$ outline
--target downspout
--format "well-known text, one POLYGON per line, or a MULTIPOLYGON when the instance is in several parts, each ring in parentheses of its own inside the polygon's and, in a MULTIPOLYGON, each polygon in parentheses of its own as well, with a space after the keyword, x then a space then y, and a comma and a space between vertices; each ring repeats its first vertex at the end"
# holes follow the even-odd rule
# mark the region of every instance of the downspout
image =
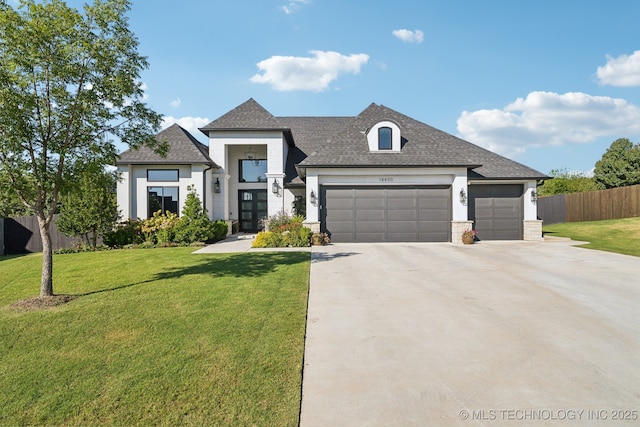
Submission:
POLYGON ((210 164, 209 163, 209 167, 203 170, 203 211, 206 210, 206 197, 207 193, 206 184, 206 172, 212 169, 213 166, 210 164))

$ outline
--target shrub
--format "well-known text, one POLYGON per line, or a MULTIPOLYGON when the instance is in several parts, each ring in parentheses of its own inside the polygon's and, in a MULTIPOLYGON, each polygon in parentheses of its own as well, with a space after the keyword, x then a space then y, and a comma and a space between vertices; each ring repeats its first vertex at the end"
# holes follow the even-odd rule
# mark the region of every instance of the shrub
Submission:
POLYGON ((153 213, 153 217, 143 221, 141 229, 146 241, 156 243, 166 243, 173 242, 175 237, 175 228, 179 220, 176 214, 167 211, 164 215, 160 210, 153 213))
POLYGON ((254 248, 281 247, 282 238, 280 233, 277 233, 268 231, 258 232, 252 244, 253 249, 254 248))
POLYGON ((228 229, 228 225, 226 221, 224 220, 218 220, 214 222, 213 221, 213 226, 214 234, 213 238, 215 241, 222 240, 227 237, 228 229))
POLYGON ((309 228, 303 226, 303 222, 304 218, 300 216, 289 216, 286 212, 282 211, 264 221, 268 231, 258 233, 252 247, 309 247, 312 233, 309 228))
POLYGON ((139 220, 134 220, 128 219, 128 220, 120 222, 113 230, 105 234, 103 238, 103 243, 107 246, 121 248, 130 245, 134 245, 142 243, 144 240, 141 230, 142 222, 139 220))
POLYGON ((208 218, 203 217, 192 219, 187 219, 183 216, 178 223, 175 230, 175 241, 187 245, 197 241, 205 242, 214 240, 215 230, 214 223, 208 220, 208 218))
POLYGON ((282 234, 283 238, 282 245, 284 247, 306 247, 310 246, 311 237, 312 233, 311 229, 301 226, 294 229, 286 231, 282 234))

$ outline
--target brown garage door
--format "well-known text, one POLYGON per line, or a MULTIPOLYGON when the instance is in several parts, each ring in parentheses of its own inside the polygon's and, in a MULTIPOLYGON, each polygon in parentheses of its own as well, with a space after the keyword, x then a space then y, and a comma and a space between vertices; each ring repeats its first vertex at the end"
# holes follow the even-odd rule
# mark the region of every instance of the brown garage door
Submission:
POLYGON ((483 240, 523 240, 523 184, 507 184, 505 185, 469 185, 469 218, 474 221, 474 227, 478 233, 478 239, 483 240))
POLYGON ((451 191, 449 186, 425 187, 323 187, 321 189, 321 198, 322 208, 321 213, 322 229, 330 234, 333 242, 401 242, 420 241, 427 242, 450 241, 451 215, 451 191))

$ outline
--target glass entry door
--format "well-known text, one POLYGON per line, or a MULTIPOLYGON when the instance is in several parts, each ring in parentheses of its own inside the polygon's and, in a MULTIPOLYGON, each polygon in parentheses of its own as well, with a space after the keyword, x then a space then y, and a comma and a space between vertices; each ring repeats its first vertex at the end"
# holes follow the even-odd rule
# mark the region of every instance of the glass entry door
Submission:
POLYGON ((263 227, 261 220, 267 217, 267 189, 260 189, 258 190, 239 190, 239 205, 240 231, 247 232, 256 232, 262 229, 263 227))

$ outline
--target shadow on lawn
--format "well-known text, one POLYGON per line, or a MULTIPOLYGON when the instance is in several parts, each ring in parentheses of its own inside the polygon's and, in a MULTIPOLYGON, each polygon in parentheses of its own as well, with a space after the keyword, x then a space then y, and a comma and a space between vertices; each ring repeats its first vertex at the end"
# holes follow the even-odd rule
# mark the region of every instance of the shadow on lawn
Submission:
POLYGON ((224 256, 207 256, 200 258, 198 264, 173 269, 169 269, 155 275, 154 280, 170 279, 192 274, 201 274, 210 275, 216 277, 226 276, 239 277, 256 277, 274 271, 277 267, 285 265, 292 265, 305 262, 309 262, 310 256, 309 252, 266 252, 264 253, 243 253, 231 254, 224 256))
POLYGON ((160 280, 179 278, 186 275, 210 275, 216 277, 228 276, 237 277, 256 277, 273 271, 279 266, 296 264, 309 261, 310 256, 309 252, 275 252, 271 253, 242 253, 226 255, 200 256, 196 258, 199 262, 191 265, 169 269, 155 274, 152 278, 142 281, 89 292, 72 296, 79 297, 120 290, 160 280))

